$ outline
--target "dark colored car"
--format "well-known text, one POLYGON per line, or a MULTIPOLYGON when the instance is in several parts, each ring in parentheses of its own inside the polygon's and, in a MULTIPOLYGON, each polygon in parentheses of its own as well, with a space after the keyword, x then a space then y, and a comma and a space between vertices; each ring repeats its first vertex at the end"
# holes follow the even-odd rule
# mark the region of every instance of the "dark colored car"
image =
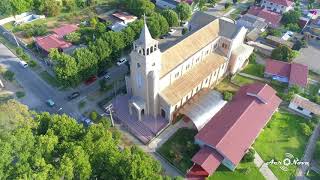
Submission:
POLYGON ((100 72, 99 72, 97 76, 100 78, 106 75, 108 72, 109 71, 105 70, 100 72))
POLYGON ((85 84, 88 85, 96 81, 97 79, 97 77, 95 76, 93 76, 91 77, 85 81, 85 84))
POLYGON ((72 94, 68 96, 68 100, 72 100, 80 96, 80 93, 79 92, 76 92, 72 93, 72 94))

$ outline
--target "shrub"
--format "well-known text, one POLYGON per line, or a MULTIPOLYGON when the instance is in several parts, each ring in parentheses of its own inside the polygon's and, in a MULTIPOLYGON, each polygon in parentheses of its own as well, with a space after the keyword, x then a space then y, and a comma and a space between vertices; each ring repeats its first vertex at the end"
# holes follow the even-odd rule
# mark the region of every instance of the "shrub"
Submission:
POLYGON ((65 36, 65 39, 70 42, 76 44, 78 44, 80 41, 80 37, 81 39, 80 35, 81 34, 77 32, 73 32, 65 36))
POLYGON ((282 34, 281 30, 277 29, 271 29, 269 32, 269 34, 273 36, 280 37, 282 34))
POLYGON ((19 48, 16 48, 16 53, 19 57, 20 56, 23 54, 23 49, 21 47, 17 47, 19 48))
POLYGON ((37 62, 33 60, 32 59, 29 63, 29 66, 33 68, 37 66, 37 62))
POLYGON ((230 92, 227 91, 223 92, 223 99, 226 101, 231 101, 233 96, 234 95, 230 92))
POLYGON ((312 130, 309 125, 308 125, 305 123, 300 123, 300 126, 302 130, 304 135, 309 136, 312 134, 312 130))
POLYGON ((253 52, 249 57, 249 63, 254 64, 256 64, 256 54, 253 52))
POLYGON ((187 28, 183 28, 182 31, 182 35, 186 34, 188 31, 188 29, 187 28))
POLYGON ((92 111, 90 114, 90 119, 94 121, 95 123, 97 121, 98 117, 98 113, 96 111, 92 111))
POLYGON ((226 2, 224 5, 225 9, 229 8, 231 5, 231 3, 230 2, 226 2))
POLYGON ((13 81, 14 80, 14 76, 15 76, 14 72, 8 70, 6 71, 5 71, 3 75, 5 77, 3 78, 9 81, 13 81))
POLYGON ((24 52, 21 56, 21 60, 22 59, 27 62, 28 62, 32 59, 26 54, 24 52))
POLYGON ((255 152, 255 150, 253 149, 249 149, 249 150, 245 155, 242 160, 244 162, 253 162, 253 161, 255 157, 254 158, 255 152))
POLYGON ((16 91, 16 96, 17 98, 21 98, 25 96, 25 92, 19 91, 17 93, 16 91))

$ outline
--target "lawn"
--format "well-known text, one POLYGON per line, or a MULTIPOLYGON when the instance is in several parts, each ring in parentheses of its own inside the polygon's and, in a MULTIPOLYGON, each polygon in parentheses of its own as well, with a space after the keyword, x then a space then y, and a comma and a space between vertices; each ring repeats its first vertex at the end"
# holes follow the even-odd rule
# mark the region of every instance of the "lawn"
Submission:
POLYGON ((51 75, 46 71, 43 71, 39 74, 42 79, 46 81, 46 82, 54 87, 61 87, 61 86, 57 79, 51 75))
POLYGON ((238 91, 239 87, 234 84, 231 83, 228 77, 225 78, 220 82, 219 83, 215 88, 217 91, 223 92, 227 91, 231 92, 235 92, 238 91))
POLYGON ((243 69, 242 73, 244 73, 248 74, 262 78, 264 77, 264 65, 258 64, 249 64, 244 68, 246 69, 243 69))
POLYGON ((241 86, 253 83, 256 81, 254 80, 240 75, 236 75, 232 80, 232 82, 240 86, 241 86))
POLYGON ((194 154, 199 150, 198 146, 194 144, 194 137, 197 133, 197 131, 195 130, 183 128, 181 129, 180 129, 163 144, 157 151, 160 154, 172 164, 180 170, 181 172, 186 173, 186 172, 192 165, 193 164, 191 160, 194 154))
MULTIPOLYGON (((257 139, 254 145, 255 150, 257 151, 265 162, 268 162, 274 159, 274 161, 281 161, 285 158, 285 154, 288 153, 292 154, 296 158, 302 159, 303 154, 304 150, 309 138, 302 133, 302 129, 300 128, 299 123, 307 122, 305 121, 307 120, 297 115, 292 114, 284 110, 278 110, 280 111, 275 113, 265 129, 261 133, 257 139)), ((281 170, 279 165, 268 165, 274 173, 280 180, 284 180, 291 179, 295 176, 297 167, 296 165, 287 166, 288 170, 286 171, 281 170)))
POLYGON ((265 179, 259 171, 257 167, 255 166, 253 162, 248 162, 250 163, 240 163, 237 167, 235 171, 231 171, 224 166, 223 165, 219 166, 219 167, 215 173, 208 178, 208 180, 263 180, 265 179))

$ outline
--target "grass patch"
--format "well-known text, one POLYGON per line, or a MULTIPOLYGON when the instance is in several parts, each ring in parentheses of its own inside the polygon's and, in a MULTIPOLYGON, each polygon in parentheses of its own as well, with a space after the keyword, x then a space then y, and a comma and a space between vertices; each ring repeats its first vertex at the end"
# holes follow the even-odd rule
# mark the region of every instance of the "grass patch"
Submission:
POLYGON ((264 77, 264 65, 258 64, 249 64, 244 68, 246 69, 243 69, 242 73, 250 74, 251 75, 262 78, 264 77))
POLYGON ((232 82, 240 86, 241 86, 253 83, 255 82, 255 80, 247 78, 248 77, 239 76, 241 75, 236 75, 232 80, 232 82))
POLYGON ((21 98, 22 98, 26 95, 25 92, 21 91, 19 91, 15 93, 16 97, 20 99, 21 98))
POLYGON ((191 160, 191 159, 195 153, 199 150, 199 146, 195 144, 194 143, 194 137, 197 133, 197 131, 195 130, 183 128, 178 130, 175 134, 158 149, 157 148, 157 152, 167 159, 167 160, 181 171, 184 173, 194 164, 191 160))
POLYGON ((223 92, 227 91, 230 92, 234 92, 238 91, 239 87, 235 85, 230 82, 229 78, 225 77, 227 78, 225 78, 214 88, 218 91, 223 92))
POLYGON ((251 163, 240 163, 237 167, 235 171, 231 171, 224 166, 221 164, 214 174, 209 177, 208 180, 263 180, 265 179, 259 171, 257 167, 255 166, 253 162, 249 162, 251 163))
MULTIPOLYGON (((282 161, 285 157, 285 153, 289 153, 300 159, 302 158, 305 147, 308 141, 309 137, 303 134, 302 130, 299 124, 308 121, 302 117, 288 112, 284 110, 279 110, 281 111, 275 113, 270 121, 267 126, 261 133, 257 139, 254 145, 255 150, 259 153, 264 161, 267 162, 273 159, 276 161, 282 161)), ((292 179, 295 177, 297 166, 293 165, 287 166, 288 171, 284 171, 280 169, 279 165, 269 165, 274 174, 280 179, 292 179)))
POLYGON ((46 71, 42 71, 39 75, 41 75, 39 76, 49 84, 53 86, 59 88, 57 87, 61 87, 61 86, 57 79, 51 75, 46 71))
POLYGON ((235 20, 241 13, 242 11, 242 9, 235 9, 230 15, 231 18, 235 20))
POLYGON ((319 174, 312 170, 310 170, 306 175, 306 177, 310 180, 319 180, 320 178, 320 174, 319 174))
POLYGON ((9 31, 12 31, 14 27, 14 22, 12 21, 13 22, 9 22, 3 25, 4 28, 9 31))

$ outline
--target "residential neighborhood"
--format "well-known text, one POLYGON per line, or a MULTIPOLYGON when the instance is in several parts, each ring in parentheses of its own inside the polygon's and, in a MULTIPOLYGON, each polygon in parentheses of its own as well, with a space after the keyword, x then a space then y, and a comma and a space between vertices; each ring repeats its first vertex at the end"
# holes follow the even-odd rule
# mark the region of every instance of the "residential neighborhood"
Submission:
POLYGON ((293 180, 320 180, 320 174, 320 9, 320 2, 311 0, 112 0, 1 0, 0 8, 0 179, 95 179, 136 180, 140 179, 235 180, 293 180))

